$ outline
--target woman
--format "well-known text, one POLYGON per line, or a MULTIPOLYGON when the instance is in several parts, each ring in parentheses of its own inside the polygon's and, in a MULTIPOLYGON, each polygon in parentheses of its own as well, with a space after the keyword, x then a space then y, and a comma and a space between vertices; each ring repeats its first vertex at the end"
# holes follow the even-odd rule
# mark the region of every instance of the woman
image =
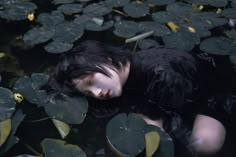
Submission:
MULTIPOLYGON (((194 119, 192 133, 190 138, 186 143, 199 154, 214 154, 220 150, 224 142, 226 134, 225 128, 222 124, 221 119, 217 119, 214 113, 216 109, 210 108, 208 102, 213 93, 218 92, 218 89, 213 91, 216 82, 221 80, 216 77, 218 73, 215 69, 216 64, 213 59, 205 54, 191 54, 173 49, 159 48, 153 48, 132 53, 128 49, 108 45, 95 41, 86 41, 66 54, 62 61, 58 64, 54 73, 49 80, 47 90, 50 92, 64 93, 69 95, 80 94, 102 100, 123 97, 123 95, 133 95, 130 100, 138 99, 138 112, 142 114, 144 119, 147 123, 166 128, 168 128, 168 122, 172 128, 166 131, 178 138, 178 132, 182 132, 186 134, 185 130, 181 130, 180 124, 178 120, 187 119, 185 123, 192 123, 191 118, 194 119), (171 120, 174 116, 177 125, 173 125, 171 120)), ((230 69, 231 67, 225 68, 230 69)))

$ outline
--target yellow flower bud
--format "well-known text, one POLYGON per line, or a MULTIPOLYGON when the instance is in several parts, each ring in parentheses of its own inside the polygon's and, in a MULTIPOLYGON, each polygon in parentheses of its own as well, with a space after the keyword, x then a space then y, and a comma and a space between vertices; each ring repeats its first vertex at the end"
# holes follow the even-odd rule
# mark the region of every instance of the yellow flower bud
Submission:
POLYGON ((24 98, 20 93, 14 93, 14 100, 18 103, 22 102, 24 98))
POLYGON ((34 19, 35 18, 33 13, 29 14, 28 13, 27 17, 29 21, 33 21, 34 19))
POLYGON ((189 32, 194 33, 197 31, 192 27, 189 26, 188 28, 189 32))

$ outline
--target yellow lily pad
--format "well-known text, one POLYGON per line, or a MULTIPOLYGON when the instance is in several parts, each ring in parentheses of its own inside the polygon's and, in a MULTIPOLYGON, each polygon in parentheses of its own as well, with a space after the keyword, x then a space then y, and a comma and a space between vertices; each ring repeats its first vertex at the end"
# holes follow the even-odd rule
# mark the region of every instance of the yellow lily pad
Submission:
POLYGON ((153 157, 151 156, 155 153, 159 146, 160 142, 160 137, 159 133, 155 131, 152 131, 145 134, 145 143, 146 153, 146 157, 153 157))
POLYGON ((60 134, 63 140, 67 135, 68 135, 71 129, 69 125, 61 121, 54 119, 52 119, 53 122, 60 134))
POLYGON ((0 124, 0 147, 4 144, 8 137, 11 131, 11 119, 6 119, 8 120, 1 121, 0 124))
POLYGON ((174 32, 178 32, 176 31, 179 29, 181 28, 175 24, 175 23, 171 21, 167 23, 168 27, 174 32))

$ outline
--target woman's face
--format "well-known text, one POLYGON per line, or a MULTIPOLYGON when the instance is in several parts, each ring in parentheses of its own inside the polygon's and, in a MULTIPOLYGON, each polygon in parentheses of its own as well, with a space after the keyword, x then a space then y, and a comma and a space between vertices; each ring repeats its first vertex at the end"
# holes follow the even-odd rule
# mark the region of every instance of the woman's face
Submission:
POLYGON ((110 77, 98 72, 85 76, 81 78, 73 79, 72 81, 76 88, 77 89, 82 93, 87 96, 90 96, 99 99, 110 99, 115 97, 119 97, 122 93, 122 85, 120 75, 118 74, 119 72, 107 67, 104 68, 110 73, 110 77))

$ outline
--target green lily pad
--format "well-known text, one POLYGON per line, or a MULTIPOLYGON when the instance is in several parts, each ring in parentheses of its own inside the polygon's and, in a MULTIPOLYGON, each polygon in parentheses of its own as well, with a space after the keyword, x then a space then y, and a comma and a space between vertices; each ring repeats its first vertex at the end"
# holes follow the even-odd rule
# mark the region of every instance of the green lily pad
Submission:
POLYGON ((231 4, 232 7, 236 7, 236 1, 232 1, 231 4))
POLYGON ((52 3, 56 5, 61 4, 66 4, 74 2, 76 0, 53 0, 52 3))
POLYGON ((108 6, 113 7, 120 7, 124 6, 130 2, 130 0, 105 0, 105 4, 108 6))
POLYGON ((45 49, 45 50, 50 53, 63 53, 69 50, 73 47, 73 44, 69 43, 64 43, 56 41, 53 41, 51 42, 43 48, 45 49))
POLYGON ((146 129, 146 133, 148 133, 154 131, 158 132, 160 136, 160 143, 158 149, 154 154, 152 157, 174 157, 174 144, 172 138, 161 128, 159 128, 155 126, 151 125, 147 125, 146 129))
POLYGON ((193 33, 192 33, 185 31, 181 30, 183 31, 174 32, 167 36, 164 36, 163 38, 164 44, 165 42, 166 47, 171 48, 176 48, 181 50, 188 51, 192 50, 194 48, 195 44, 199 44, 200 40, 200 37, 193 33))
POLYGON ((81 124, 84 120, 86 116, 86 114, 88 110, 88 103, 86 98, 82 96, 74 97, 69 97, 65 95, 61 95, 61 98, 59 99, 51 98, 49 95, 48 99, 49 101, 45 104, 44 105, 45 110, 49 116, 58 120, 71 124, 81 124))
POLYGON ((49 76, 48 75, 33 73, 31 76, 31 78, 27 76, 22 77, 18 79, 15 83, 14 87, 13 88, 14 92, 22 94, 30 103, 35 104, 41 106, 45 103, 47 96, 46 92, 42 90, 40 90, 40 87, 47 82, 49 76))
POLYGON ((171 21, 174 22, 181 21, 181 18, 172 14, 172 13, 165 11, 159 11, 157 12, 152 14, 152 17, 154 21, 158 23, 162 23, 164 24, 171 21))
POLYGON ((130 16, 134 18, 137 18, 146 16, 149 12, 149 7, 145 4, 147 3, 143 3, 140 1, 134 1, 130 3, 126 5, 125 5, 123 9, 125 13, 126 13, 130 16))
POLYGON ((234 29, 232 30, 226 31, 224 32, 227 36, 228 37, 233 40, 236 40, 236 30, 234 29))
POLYGON ((206 39, 201 42, 200 47, 201 50, 211 54, 223 55, 227 55, 231 53, 233 48, 233 44, 232 40, 229 39, 224 37, 213 37, 206 39))
POLYGON ((143 39, 139 41, 138 40, 138 44, 139 48, 143 49, 147 49, 152 47, 156 47, 156 48, 160 47, 160 45, 157 41, 150 39, 143 39))
POLYGON ((82 10, 82 5, 80 4, 65 4, 60 6, 56 9, 64 13, 65 14, 69 15, 81 12, 82 10))
POLYGON ((41 27, 35 27, 24 34, 23 38, 24 42, 28 44, 29 45, 34 45, 42 43, 47 41, 51 39, 55 32, 55 30, 54 29, 50 27, 43 26, 41 27))
POLYGON ((169 29, 165 26, 161 24, 154 22, 140 22, 139 24, 139 28, 142 32, 153 31, 154 31, 154 34, 153 35, 158 37, 167 35, 171 33, 169 29))
POLYGON ((21 155, 19 155, 13 157, 38 157, 40 156, 36 156, 25 154, 21 155))
POLYGON ((127 117, 127 114, 123 113, 121 113, 111 119, 108 124, 106 128, 106 132, 107 138, 109 144, 113 150, 115 152, 123 156, 134 156, 138 154, 144 150, 145 130, 147 124, 146 123, 139 115, 132 113, 130 113, 127 117))
POLYGON ((12 125, 11 130, 11 132, 7 140, 1 148, 0 151, 0 156, 4 154, 6 152, 18 142, 19 140, 15 135, 15 134, 20 123, 21 123, 25 116, 22 111, 22 109, 21 111, 20 109, 16 111, 12 118, 11 123, 12 121, 11 127, 12 125))
POLYGON ((82 16, 78 16, 74 19, 74 23, 78 24, 79 25, 83 26, 92 19, 92 18, 86 15, 80 15, 82 16))
POLYGON ((67 124, 61 121, 55 119, 51 119, 53 123, 57 129, 60 134, 62 139, 64 139, 69 133, 71 129, 71 127, 67 124))
POLYGON ((19 20, 23 20, 27 19, 27 15, 31 13, 34 13, 34 10, 38 8, 37 7, 34 3, 30 2, 23 1, 9 0, 7 1, 5 1, 1 2, 1 7, 2 9, 0 11, 0 17, 9 20, 14 20, 18 21, 19 20))
POLYGON ((43 25, 45 26, 52 27, 65 21, 64 19, 64 15, 59 11, 53 11, 51 14, 47 13, 42 13, 38 16, 37 21, 43 25))
POLYGON ((172 3, 167 6, 166 10, 174 15, 183 16, 185 16, 192 13, 192 12, 196 12, 192 9, 194 8, 189 4, 188 4, 181 2, 175 2, 177 3, 172 3))
POLYGON ((176 1, 177 0, 148 0, 146 1, 150 4, 159 5, 165 5, 170 4, 176 1))
POLYGON ((116 35, 120 37, 127 38, 134 36, 138 31, 139 33, 139 28, 137 23, 132 21, 129 21, 123 20, 118 22, 117 22, 114 24, 115 30, 112 32, 116 35))
POLYGON ((90 16, 102 16, 107 14, 111 12, 112 12, 112 7, 107 6, 104 4, 105 3, 101 1, 100 3, 93 3, 85 7, 83 11, 84 14, 90 16))
POLYGON ((223 7, 227 5, 228 3, 228 1, 226 0, 185 0, 186 2, 191 3, 198 5, 210 5, 216 7, 223 7))
POLYGON ((43 151, 45 155, 45 156, 50 157, 68 157, 68 154, 71 157, 87 157, 85 153, 80 147, 76 145, 68 144, 66 142, 61 140, 51 139, 45 138, 41 143, 42 149, 43 147, 43 151))
POLYGON ((223 16, 230 18, 236 18, 236 8, 226 8, 228 9, 224 9, 222 13, 223 16))
POLYGON ((101 25, 101 26, 92 21, 88 21, 90 22, 86 23, 85 29, 87 30, 94 31, 103 31, 108 29, 112 27, 113 25, 113 21, 108 21, 103 23, 103 25, 101 25))
POLYGON ((15 110, 16 103, 15 102, 13 98, 13 92, 6 88, 0 87, 0 121, 6 120, 7 119, 11 117, 15 110))
POLYGON ((10 118, 2 121, 0 121, 0 147, 4 144, 8 137, 11 131, 11 120, 10 118))
POLYGON ((84 30, 82 26, 77 24, 78 23, 72 22, 66 22, 64 23, 58 24, 55 29, 55 33, 53 37, 52 37, 54 41, 60 42, 63 43, 72 43, 80 38, 84 34, 84 30))
MULTIPOLYGON (((235 65, 236 65, 236 54, 233 54, 229 56, 229 58, 232 64, 235 65)), ((236 48, 235 49, 236 51, 236 48)))

